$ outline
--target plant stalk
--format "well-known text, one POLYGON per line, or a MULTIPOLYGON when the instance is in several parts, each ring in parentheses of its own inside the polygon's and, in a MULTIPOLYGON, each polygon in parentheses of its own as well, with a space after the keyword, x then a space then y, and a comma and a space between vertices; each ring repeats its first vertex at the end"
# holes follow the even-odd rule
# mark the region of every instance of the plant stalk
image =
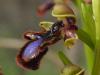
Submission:
POLYGON ((92 0, 92 5, 93 3, 92 7, 93 5, 93 11, 95 20, 96 32, 96 42, 95 53, 95 57, 94 66, 92 71, 92 75, 100 75, 100 0, 92 0))

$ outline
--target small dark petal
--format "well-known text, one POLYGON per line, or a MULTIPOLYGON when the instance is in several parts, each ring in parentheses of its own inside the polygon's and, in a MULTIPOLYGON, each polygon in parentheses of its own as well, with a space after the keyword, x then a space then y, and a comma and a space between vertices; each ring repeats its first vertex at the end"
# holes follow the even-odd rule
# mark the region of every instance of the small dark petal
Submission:
POLYGON ((24 38, 30 40, 32 39, 32 35, 35 35, 31 32, 28 32, 24 33, 24 38))
POLYGON ((38 7, 37 12, 38 17, 39 16, 42 16, 49 10, 54 6, 54 2, 52 2, 48 1, 50 2, 45 2, 45 3, 38 7))
POLYGON ((68 30, 78 30, 78 27, 75 25, 70 25, 68 28, 68 30))
POLYGON ((28 32, 24 33, 24 38, 28 40, 37 40, 39 37, 40 39, 40 37, 42 33, 36 32, 28 32))
POLYGON ((26 61, 22 58, 23 54, 24 51, 27 45, 27 44, 31 43, 29 41, 26 45, 26 46, 23 47, 19 53, 16 58, 16 61, 17 65, 24 69, 35 70, 37 70, 39 68, 40 62, 44 55, 47 53, 48 49, 49 48, 46 48, 42 50, 37 49, 39 52, 37 56, 27 61, 26 61))
POLYGON ((64 40, 71 38, 76 38, 76 33, 74 33, 70 31, 66 31, 64 38, 64 40))
POLYGON ((67 17, 67 21, 69 25, 72 25, 76 23, 76 19, 73 17, 67 17))

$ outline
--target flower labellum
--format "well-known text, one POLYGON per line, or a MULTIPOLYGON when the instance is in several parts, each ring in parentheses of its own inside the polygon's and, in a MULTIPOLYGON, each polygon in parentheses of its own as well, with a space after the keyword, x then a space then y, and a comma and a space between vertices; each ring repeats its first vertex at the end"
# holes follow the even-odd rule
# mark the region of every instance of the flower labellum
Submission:
POLYGON ((40 61, 46 53, 48 50, 48 48, 45 48, 42 50, 39 49, 41 42, 42 44, 42 39, 37 39, 39 40, 31 41, 30 41, 27 43, 25 45, 21 50, 17 56, 16 61, 19 66, 25 69, 30 69, 35 70, 39 68, 39 65, 40 61))
POLYGON ((85 71, 84 69, 79 67, 79 66, 72 64, 68 64, 70 65, 65 65, 67 66, 62 69, 64 70, 62 70, 60 75, 84 75, 85 71))
POLYGON ((27 45, 23 53, 22 58, 26 61, 27 61, 37 56, 39 52, 38 49, 38 48, 42 42, 42 39, 37 40, 32 42, 29 42, 31 43, 27 45))

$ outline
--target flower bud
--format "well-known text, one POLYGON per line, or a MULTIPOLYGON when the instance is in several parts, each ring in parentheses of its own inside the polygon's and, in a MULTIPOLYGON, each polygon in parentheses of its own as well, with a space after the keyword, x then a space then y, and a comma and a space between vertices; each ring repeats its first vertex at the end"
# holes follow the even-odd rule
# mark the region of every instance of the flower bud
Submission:
POLYGON ((70 64, 71 65, 67 65, 67 66, 62 69, 64 70, 62 70, 60 75, 84 75, 84 69, 83 69, 76 65, 70 64))
POLYGON ((58 19, 62 18, 61 19, 68 17, 75 17, 73 10, 69 7, 64 4, 56 4, 53 9, 52 12, 52 16, 57 17, 58 19))
POLYGON ((66 0, 54 0, 54 3, 58 4, 62 3, 65 4, 66 0))

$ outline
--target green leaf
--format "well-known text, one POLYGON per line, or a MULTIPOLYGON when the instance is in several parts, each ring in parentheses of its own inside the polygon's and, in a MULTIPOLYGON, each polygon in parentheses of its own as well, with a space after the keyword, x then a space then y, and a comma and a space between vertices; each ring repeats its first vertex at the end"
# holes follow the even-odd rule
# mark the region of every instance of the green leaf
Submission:
POLYGON ((93 51, 95 47, 94 43, 93 43, 91 38, 88 33, 87 34, 84 30, 80 29, 77 31, 77 34, 80 40, 87 44, 93 51))
POLYGON ((82 18, 83 24, 82 29, 84 30, 90 35, 91 39, 95 45, 96 38, 95 34, 96 36, 95 31, 95 22, 93 16, 92 6, 90 5, 86 5, 88 4, 81 3, 82 14, 82 18))

